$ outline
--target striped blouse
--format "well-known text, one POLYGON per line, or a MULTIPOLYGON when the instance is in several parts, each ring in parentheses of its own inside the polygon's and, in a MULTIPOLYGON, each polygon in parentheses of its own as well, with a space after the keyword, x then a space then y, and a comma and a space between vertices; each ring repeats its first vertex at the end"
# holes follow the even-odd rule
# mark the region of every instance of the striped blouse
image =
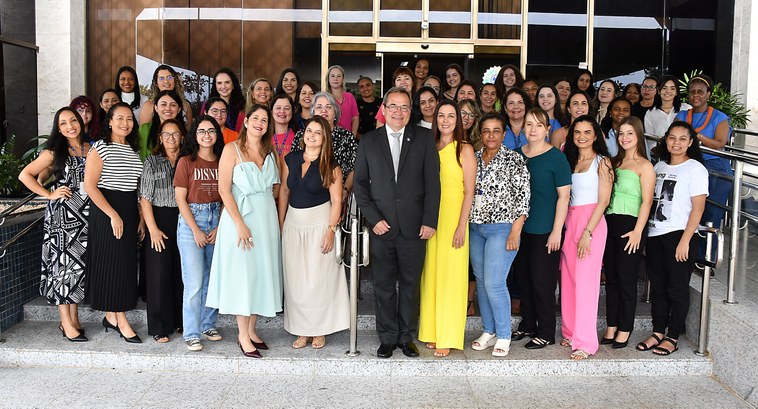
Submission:
POLYGON ((138 153, 133 150, 129 144, 107 143, 103 140, 99 140, 92 145, 92 150, 96 151, 103 160, 103 165, 98 187, 102 189, 121 191, 135 191, 138 186, 139 179, 142 173, 143 166, 138 153))
POLYGON ((175 196, 175 191, 173 185, 174 171, 175 171, 167 157, 161 154, 153 154, 146 159, 140 183, 140 197, 144 198, 154 206, 161 207, 177 207, 175 196))

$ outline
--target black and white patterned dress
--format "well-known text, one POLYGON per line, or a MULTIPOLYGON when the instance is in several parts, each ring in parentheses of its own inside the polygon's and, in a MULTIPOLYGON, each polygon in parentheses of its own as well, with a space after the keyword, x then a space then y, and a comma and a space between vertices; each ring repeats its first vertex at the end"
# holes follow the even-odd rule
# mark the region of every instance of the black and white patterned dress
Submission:
POLYGON ((63 177, 55 183, 55 189, 67 185, 72 193, 71 198, 50 201, 46 208, 44 224, 44 237, 42 251, 42 260, 40 294, 46 298, 50 304, 77 304, 84 301, 86 281, 84 258, 88 237, 88 221, 90 201, 83 189, 85 157, 69 156, 66 160, 63 177))

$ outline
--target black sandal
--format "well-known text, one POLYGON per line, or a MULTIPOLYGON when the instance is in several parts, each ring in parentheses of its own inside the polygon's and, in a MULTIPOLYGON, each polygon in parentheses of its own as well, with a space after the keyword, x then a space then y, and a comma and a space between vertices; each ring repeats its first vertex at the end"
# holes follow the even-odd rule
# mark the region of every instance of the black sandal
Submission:
POLYGON ((157 343, 166 343, 170 342, 170 339, 168 335, 154 335, 153 338, 157 343), (165 342, 164 340, 165 338, 165 342))
POLYGON ((669 337, 665 337, 663 341, 653 348, 653 354, 658 355, 665 356, 670 355, 678 350, 678 340, 675 340, 669 337), (671 350, 661 347, 660 344, 665 341, 669 342, 675 347, 671 350))
POLYGON ((638 351, 648 351, 658 346, 662 341, 663 340, 654 333, 650 336, 653 338, 657 341, 657 343, 653 345, 648 346, 645 342, 647 339, 645 341, 641 342, 638 343, 635 348, 638 351))

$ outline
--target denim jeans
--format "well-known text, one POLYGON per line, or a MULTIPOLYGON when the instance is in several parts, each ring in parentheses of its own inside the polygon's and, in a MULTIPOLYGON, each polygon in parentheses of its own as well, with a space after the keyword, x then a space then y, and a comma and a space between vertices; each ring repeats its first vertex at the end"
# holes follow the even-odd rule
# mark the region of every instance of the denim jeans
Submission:
MULTIPOLYGON (((215 246, 209 243, 203 248, 198 247, 194 240, 193 232, 180 214, 178 219, 177 236, 177 244, 181 258, 182 278, 184 286, 182 310, 183 314, 183 337, 185 341, 195 338, 200 338, 201 332, 215 327, 219 310, 205 307, 212 258, 215 246)), ((189 203, 194 219, 199 228, 206 233, 216 228, 219 222, 221 204, 217 202, 205 204, 189 203)))
POLYGON ((512 227, 511 223, 481 224, 470 223, 469 227, 470 243, 470 258, 477 285, 477 295, 484 332, 497 335, 498 339, 511 339, 511 301, 506 282, 512 263, 518 251, 506 251, 506 243, 512 227))

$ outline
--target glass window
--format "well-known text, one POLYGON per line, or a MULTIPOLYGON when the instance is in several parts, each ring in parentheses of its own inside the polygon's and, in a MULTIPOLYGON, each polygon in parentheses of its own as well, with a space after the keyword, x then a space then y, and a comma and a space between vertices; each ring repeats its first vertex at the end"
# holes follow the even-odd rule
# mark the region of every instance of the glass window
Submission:
POLYGON ((429 37, 436 38, 470 38, 471 34, 471 1, 449 0, 447 1, 429 1, 429 37))
POLYGON ((329 34, 333 36, 372 36, 373 8, 373 0, 331 0, 329 3, 329 34))
POLYGON ((483 39, 519 39, 521 27, 521 0, 493 0, 491 1, 480 1, 478 12, 478 38, 483 39))
POLYGON ((412 37, 421 38, 422 7, 422 0, 381 0, 380 7, 380 37, 412 37))
POLYGON ((568 0, 559 2, 547 0, 533 0, 529 1, 528 31, 527 76, 537 79, 541 82, 551 82, 557 78, 574 76, 580 63, 586 61, 586 46, 587 4, 586 0, 568 0))

